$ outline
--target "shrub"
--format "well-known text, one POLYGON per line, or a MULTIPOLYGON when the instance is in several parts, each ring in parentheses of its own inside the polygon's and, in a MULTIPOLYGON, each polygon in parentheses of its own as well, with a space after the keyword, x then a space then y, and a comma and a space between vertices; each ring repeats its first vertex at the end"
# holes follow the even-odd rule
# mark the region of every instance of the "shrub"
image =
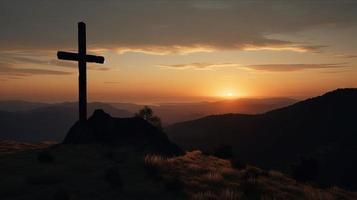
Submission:
POLYGON ((119 171, 119 169, 114 167, 115 168, 110 168, 106 170, 105 177, 105 179, 111 186, 116 187, 122 187, 123 185, 121 177, 119 171))
POLYGON ((139 113, 135 113, 135 117, 139 117, 147 121, 157 128, 162 131, 162 125, 161 120, 158 116, 154 116, 154 112, 153 111, 150 107, 146 106, 137 112, 139 113))
POLYGON ((159 168, 163 168, 161 167, 164 166, 166 162, 166 159, 159 155, 146 155, 144 158, 144 160, 145 168, 150 175, 152 175, 157 176, 158 174, 159 168))
POLYGON ((53 155, 48 151, 42 151, 38 154, 37 158, 38 162, 43 163, 53 163, 55 159, 53 155))
POLYGON ((234 191, 236 190, 227 189, 225 190, 223 190, 219 198, 219 199, 226 200, 241 200, 243 195, 242 192, 234 191))

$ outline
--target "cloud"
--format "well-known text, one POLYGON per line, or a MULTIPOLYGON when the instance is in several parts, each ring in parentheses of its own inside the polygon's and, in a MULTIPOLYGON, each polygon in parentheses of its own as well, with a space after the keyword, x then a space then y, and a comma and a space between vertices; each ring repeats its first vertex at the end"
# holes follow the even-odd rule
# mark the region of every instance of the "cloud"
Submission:
POLYGON ((311 69, 328 69, 345 68, 350 67, 345 64, 347 63, 329 63, 327 64, 271 64, 253 65, 249 65, 244 68, 260 71, 277 72, 288 72, 304 70, 311 69))
POLYGON ((357 58, 357 54, 337 54, 339 55, 335 55, 335 57, 340 58, 350 59, 353 58, 357 58))
POLYGON ((321 45, 305 45, 293 44, 287 43, 289 44, 277 45, 265 45, 267 46, 262 45, 258 46, 251 45, 247 45, 242 49, 247 50, 252 50, 250 51, 259 50, 264 50, 281 51, 286 50, 298 52, 314 52, 316 53, 321 51, 321 49, 327 47, 325 44, 325 46, 321 45))
MULTIPOLYGON (((46 67, 53 67, 53 66, 69 68, 76 69, 78 69, 78 64, 77 62, 69 61, 54 59, 49 56, 48 57, 49 52, 41 52, 17 51, 14 51, 10 52, 0 53, 0 58, 3 62, 3 64, 5 64, 15 66, 30 66, 34 65, 46 67)), ((106 67, 95 65, 97 66, 87 65, 87 69, 91 70, 106 71, 110 70, 112 68, 105 66, 106 67)), ((55 51, 50 53, 51 54, 55 55, 55 51)))
POLYGON ((235 67, 239 66, 238 64, 234 63, 211 63, 197 62, 197 63, 179 64, 161 64, 157 66, 160 67, 164 68, 181 69, 187 69, 204 70, 214 70, 218 68, 229 67, 235 67))
POLYGON ((11 77, 15 78, 16 77, 21 77, 33 75, 66 75, 73 74, 70 72, 54 70, 43 69, 37 68, 31 68, 17 67, 13 65, 5 63, 0 63, 0 76, 11 79, 11 77))
POLYGON ((107 84, 121 84, 121 82, 115 81, 107 81, 103 83, 107 84))
POLYGON ((357 2, 348 0, 334 1, 316 1, 294 0, 278 1, 274 0, 256 1, 239 1, 223 0, 219 1, 205 0, 157 0, 153 1, 141 0, 125 0, 121 1, 109 0, 104 3, 97 1, 44 1, 40 0, 26 1, 14 0, 12 1, 1 1, 2 15, 0 22, 2 29, 0 33, 0 49, 43 49, 52 50, 73 48, 76 44, 76 23, 83 19, 88 25, 88 45, 89 49, 113 50, 121 53, 128 52, 138 52, 162 55, 163 54, 177 53, 184 54, 196 52, 207 52, 219 50, 285 50, 302 52, 311 51, 320 51, 323 44, 308 43, 304 41, 295 41, 291 39, 284 39, 270 38, 271 35, 292 35, 310 30, 331 28, 340 29, 357 26, 357 2))
MULTIPOLYGON (((186 69, 205 70, 215 70, 219 68, 232 67, 236 67, 240 69, 246 69, 258 71, 279 72, 290 72, 303 70, 314 69, 339 69, 338 72, 340 72, 340 69, 345 69, 349 67, 346 63, 336 63, 314 64, 272 64, 250 65, 245 66, 237 63, 215 63, 195 62, 197 63, 177 64, 163 64, 157 65, 158 67, 165 68, 177 69, 182 70, 186 69)), ((331 71, 331 73, 338 73, 335 71, 331 71)), ((330 72, 325 72, 328 73, 330 72)))

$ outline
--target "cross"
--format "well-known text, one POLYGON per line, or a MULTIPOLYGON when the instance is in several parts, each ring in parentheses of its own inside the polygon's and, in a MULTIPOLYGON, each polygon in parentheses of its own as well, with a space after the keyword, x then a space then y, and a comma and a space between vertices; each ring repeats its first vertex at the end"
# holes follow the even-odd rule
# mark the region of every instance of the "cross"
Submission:
POLYGON ((87 117, 87 105, 86 72, 86 64, 87 62, 91 62, 103 64, 104 62, 104 57, 101 56, 89 55, 86 54, 86 26, 84 22, 79 22, 78 25, 78 53, 72 53, 68 52, 58 51, 57 54, 58 59, 76 61, 78 61, 79 75, 78 79, 79 83, 79 122, 82 123, 86 121, 87 117))

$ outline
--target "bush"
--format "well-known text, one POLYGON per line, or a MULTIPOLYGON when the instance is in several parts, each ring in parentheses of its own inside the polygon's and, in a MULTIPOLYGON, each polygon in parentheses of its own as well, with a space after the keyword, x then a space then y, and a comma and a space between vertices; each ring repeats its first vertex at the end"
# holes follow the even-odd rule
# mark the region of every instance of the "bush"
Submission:
POLYGON ((159 155, 146 155, 144 158, 144 162, 145 168, 149 175, 150 175, 156 178, 156 179, 160 179, 161 178, 159 172, 161 167, 162 168, 166 163, 166 158, 163 157, 159 155))
POLYGON ((120 175, 119 170, 118 168, 109 168, 111 169, 107 169, 105 175, 105 179, 111 186, 116 187, 122 187, 123 185, 123 183, 120 175))
POLYGON ((38 162, 43 163, 53 163, 55 159, 53 155, 48 151, 43 151, 39 153, 37 157, 38 162))
POLYGON ((145 120, 150 123, 157 128, 162 131, 163 130, 161 120, 158 116, 154 116, 154 112, 153 111, 150 107, 146 106, 137 112, 139 113, 135 113, 135 117, 139 117, 145 120))

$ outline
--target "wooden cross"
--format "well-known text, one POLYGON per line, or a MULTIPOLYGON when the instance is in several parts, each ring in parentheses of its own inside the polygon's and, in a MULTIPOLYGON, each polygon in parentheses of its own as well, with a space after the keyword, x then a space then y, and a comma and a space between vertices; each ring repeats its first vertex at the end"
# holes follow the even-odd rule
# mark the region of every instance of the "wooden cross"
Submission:
POLYGON ((86 26, 84 22, 79 22, 78 25, 78 53, 72 53, 68 52, 58 51, 57 54, 58 59, 76 61, 78 61, 79 75, 78 82, 79 80, 79 119, 80 123, 82 123, 86 121, 87 117, 87 105, 86 72, 86 64, 87 62, 91 62, 103 64, 104 62, 104 57, 101 56, 89 55, 86 54, 86 26))

